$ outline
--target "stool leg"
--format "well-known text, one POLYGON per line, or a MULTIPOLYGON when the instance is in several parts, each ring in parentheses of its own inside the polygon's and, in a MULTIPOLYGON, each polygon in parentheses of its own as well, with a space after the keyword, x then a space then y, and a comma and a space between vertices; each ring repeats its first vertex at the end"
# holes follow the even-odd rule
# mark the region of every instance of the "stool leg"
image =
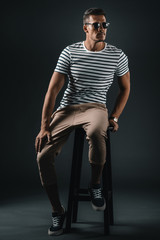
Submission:
POLYGON ((112 175, 111 160, 111 156, 110 141, 110 133, 108 130, 108 134, 107 149, 107 161, 106 159, 107 167, 107 171, 108 187, 108 203, 109 219, 109 224, 112 225, 114 224, 113 208, 113 195, 112 180, 112 175))
POLYGON ((108 202, 108 187, 107 172, 107 163, 105 163, 104 166, 102 174, 103 191, 104 197, 106 201, 106 209, 104 211, 104 234, 107 235, 109 234, 109 214, 108 207, 109 209, 108 202))
MULTIPOLYGON (((83 145, 84 140, 83 140, 81 132, 80 133, 79 129, 77 129, 75 130, 74 143, 72 159, 71 173, 69 189, 68 204, 66 220, 66 232, 70 232, 71 228, 71 223, 73 206, 75 197, 75 182, 77 183, 78 179, 77 181, 78 164, 79 156, 81 157, 80 159, 82 159, 82 155, 83 145), (80 152, 80 155, 78 155, 78 152, 80 152)), ((76 217, 78 209, 78 201, 75 202, 77 202, 74 206, 74 220, 76 220, 76 217)))
POLYGON ((103 184, 104 198, 105 196, 107 206, 104 212, 104 234, 109 234, 110 228, 109 230, 109 225, 113 225, 114 221, 113 216, 113 198, 112 181, 112 175, 111 162, 111 158, 110 141, 110 134, 109 129, 107 132, 108 138, 106 142, 106 149, 107 151, 106 162, 103 169, 102 178, 103 184))
MULTIPOLYGON (((72 160, 71 172, 70 181, 69 189, 68 204, 67 210, 66 223, 66 232, 70 232, 71 228, 71 224, 72 212, 72 208, 74 197, 74 183, 75 175, 74 168, 75 170, 76 161, 74 161, 72 160)), ((73 149, 74 151, 74 148, 73 149)))
POLYGON ((75 171, 76 177, 74 185, 74 194, 73 211, 73 215, 72 222, 76 223, 75 222, 77 221, 78 209, 78 197, 80 185, 80 181, 81 173, 82 163, 83 151, 84 141, 85 131, 82 129, 76 129, 76 133, 75 137, 77 142, 76 149, 76 156, 75 154, 76 162, 76 167, 75 171))

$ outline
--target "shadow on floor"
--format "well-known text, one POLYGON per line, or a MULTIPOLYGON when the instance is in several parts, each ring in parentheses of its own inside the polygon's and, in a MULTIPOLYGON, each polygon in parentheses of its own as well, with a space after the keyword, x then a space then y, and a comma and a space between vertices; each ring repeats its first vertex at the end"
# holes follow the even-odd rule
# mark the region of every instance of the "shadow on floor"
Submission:
MULTIPOLYGON (((153 198, 148 194, 146 199, 146 194, 138 194, 133 196, 130 194, 122 191, 114 195, 114 216, 115 222, 113 226, 110 226, 110 235, 105 236, 103 233, 103 214, 100 212, 93 211, 89 202, 84 202, 79 204, 78 217, 78 222, 72 224, 72 228, 71 233, 65 233, 62 235, 57 237, 58 240, 65 239, 73 240, 84 239, 94 239, 101 240, 105 239, 114 240, 160 240, 160 212, 159 197, 153 198)), ((30 195, 15 199, 9 199, 1 204, 0 209, 0 240, 42 240, 51 239, 51 237, 47 235, 48 228, 51 224, 51 207, 45 194, 39 194, 37 195, 30 195)), ((64 191, 62 195, 62 201, 67 207, 66 194, 64 191)))

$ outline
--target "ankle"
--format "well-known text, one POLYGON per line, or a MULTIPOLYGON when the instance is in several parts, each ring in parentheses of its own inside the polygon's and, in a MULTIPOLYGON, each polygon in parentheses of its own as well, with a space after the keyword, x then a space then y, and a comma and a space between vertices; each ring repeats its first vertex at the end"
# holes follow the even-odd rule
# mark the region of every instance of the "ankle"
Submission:
POLYGON ((101 187, 101 184, 99 183, 91 183, 89 184, 90 188, 96 189, 101 187))
POLYGON ((90 184, 92 186, 96 185, 100 185, 101 181, 100 183, 100 179, 99 181, 91 181, 90 184))
POLYGON ((64 209, 61 205, 60 207, 54 208, 52 206, 52 212, 55 213, 55 212, 59 214, 64 214, 64 209))

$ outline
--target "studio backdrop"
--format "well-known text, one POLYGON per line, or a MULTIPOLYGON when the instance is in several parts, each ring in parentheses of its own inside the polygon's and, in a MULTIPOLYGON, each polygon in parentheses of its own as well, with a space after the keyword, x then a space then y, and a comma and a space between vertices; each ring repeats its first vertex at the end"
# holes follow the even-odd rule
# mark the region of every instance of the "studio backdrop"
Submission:
MULTIPOLYGON (((111 133, 111 146, 114 183, 121 187, 131 186, 142 189, 150 187, 158 188, 160 184, 159 170, 160 166, 159 141, 159 123, 160 117, 158 105, 159 99, 159 55, 160 49, 158 35, 158 7, 155 1, 105 1, 101 0, 97 1, 40 1, 5 1, 1 9, 1 27, 3 42, 1 46, 2 67, 1 72, 1 103, 2 121, 1 130, 2 134, 1 157, 1 191, 4 198, 11 194, 15 196, 20 188, 23 192, 40 190, 40 184, 34 147, 35 138, 40 129, 42 106, 49 82, 61 51, 68 45, 85 39, 82 22, 82 17, 85 10, 91 7, 100 7, 106 11, 107 19, 110 24, 107 34, 106 42, 123 50, 128 57, 131 76, 131 93, 127 104, 119 120, 119 129, 117 133, 111 133)), ((64 182, 68 181, 73 145, 73 133, 69 139, 56 161, 60 185, 65 187, 64 182)), ((118 91, 117 79, 115 76, 113 84, 108 93, 107 106, 110 113, 113 108, 118 91)), ((66 80, 66 84, 58 96, 55 108, 57 108, 69 80, 66 80)), ((85 144, 84 163, 88 167, 87 153, 88 149, 85 144)), ((84 179, 88 174, 89 168, 85 167, 83 173, 84 179)))

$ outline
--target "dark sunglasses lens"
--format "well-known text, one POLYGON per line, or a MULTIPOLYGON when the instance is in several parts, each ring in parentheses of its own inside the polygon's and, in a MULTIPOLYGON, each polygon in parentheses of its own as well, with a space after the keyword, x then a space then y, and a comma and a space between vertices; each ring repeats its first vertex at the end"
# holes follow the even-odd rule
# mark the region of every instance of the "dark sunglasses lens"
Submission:
POLYGON ((100 23, 96 22, 94 23, 93 24, 95 29, 98 29, 99 28, 99 24, 100 23))
POLYGON ((105 30, 108 26, 107 23, 103 22, 102 25, 105 30))
MULTIPOLYGON (((100 23, 96 22, 94 23, 93 24, 95 29, 97 30, 101 25, 100 23)), ((109 24, 105 22, 104 23, 103 21, 102 26, 104 29, 108 28, 108 26, 109 24)))

